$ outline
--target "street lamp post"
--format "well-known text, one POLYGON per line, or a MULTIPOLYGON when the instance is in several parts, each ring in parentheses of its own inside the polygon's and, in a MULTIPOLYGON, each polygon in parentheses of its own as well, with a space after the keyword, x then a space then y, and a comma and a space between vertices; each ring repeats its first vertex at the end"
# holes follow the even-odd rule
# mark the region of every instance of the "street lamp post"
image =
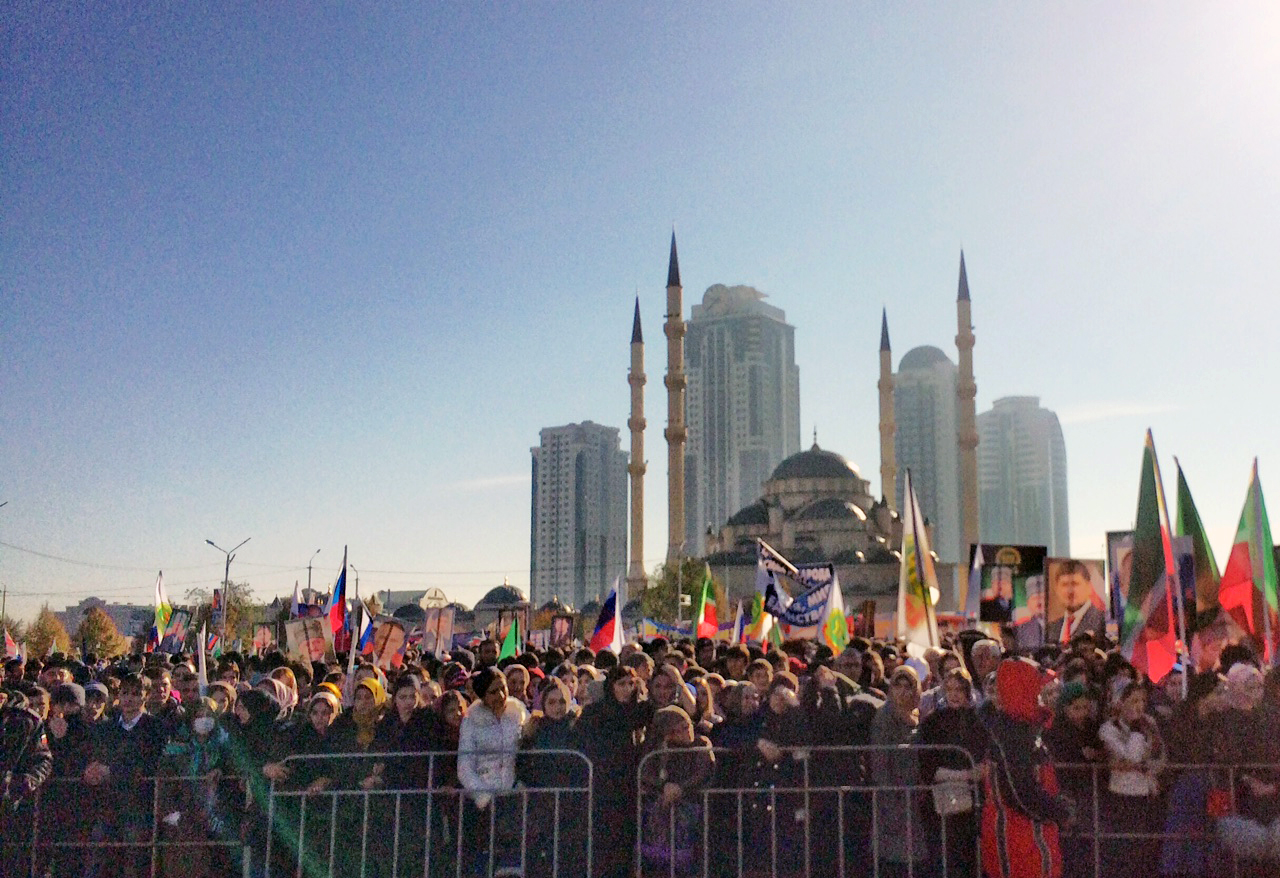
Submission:
MULTIPOLYGON (((318 548, 311 557, 308 564, 308 592, 311 592, 312 584, 312 563, 321 550, 318 548)), ((307 599, 310 600, 310 594, 307 599)))
POLYGON ((227 648, 226 629, 230 606, 230 594, 231 588, 229 578, 229 567, 236 551, 251 539, 247 538, 230 550, 223 549, 211 540, 207 539, 206 543, 221 552, 226 556, 224 579, 223 600, 224 604, 221 630, 220 635, 223 650, 227 648))

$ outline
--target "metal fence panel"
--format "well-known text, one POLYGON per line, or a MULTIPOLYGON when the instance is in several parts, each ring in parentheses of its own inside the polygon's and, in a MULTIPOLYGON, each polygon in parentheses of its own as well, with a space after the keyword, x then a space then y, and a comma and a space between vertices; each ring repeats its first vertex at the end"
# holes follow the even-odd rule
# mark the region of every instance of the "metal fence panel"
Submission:
POLYGON ((463 790, 455 782, 457 751, 287 757, 291 779, 271 784, 264 869, 267 878, 409 878, 460 878, 464 875, 522 875, 531 878, 579 878, 590 873, 592 862, 592 765, 582 753, 570 750, 520 751, 520 776, 543 778, 543 783, 518 783, 513 789, 463 790), (415 761, 426 786, 400 789, 394 780, 371 781, 378 763, 415 761))
POLYGON ((980 811, 980 772, 966 752, 958 747, 779 747, 776 760, 752 750, 714 748, 715 768, 705 783, 688 782, 703 772, 689 770, 692 748, 655 749, 642 758, 637 780, 635 870, 643 876, 700 876, 720 878, 774 875, 850 878, 896 875, 937 878, 971 878, 979 875, 978 822, 980 811), (929 751, 962 763, 967 776, 945 788, 919 781, 918 758, 929 751), (935 801, 950 814, 939 815, 935 801))

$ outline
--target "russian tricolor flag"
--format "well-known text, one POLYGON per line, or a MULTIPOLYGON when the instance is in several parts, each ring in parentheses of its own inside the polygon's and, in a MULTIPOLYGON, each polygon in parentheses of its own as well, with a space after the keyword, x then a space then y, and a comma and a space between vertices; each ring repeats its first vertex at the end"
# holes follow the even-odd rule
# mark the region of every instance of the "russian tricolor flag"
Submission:
POLYGON ((346 631, 348 626, 346 594, 347 548, 345 547, 342 567, 334 587, 331 601, 328 608, 328 614, 335 642, 338 642, 341 632, 346 631))
POLYGON ((621 611, 617 580, 603 605, 589 645, 594 653, 608 648, 616 654, 620 653, 623 642, 621 611))
POLYGON ((362 612, 363 620, 362 631, 357 646, 357 651, 362 655, 372 654, 373 646, 374 628, 372 619, 367 612, 362 612))

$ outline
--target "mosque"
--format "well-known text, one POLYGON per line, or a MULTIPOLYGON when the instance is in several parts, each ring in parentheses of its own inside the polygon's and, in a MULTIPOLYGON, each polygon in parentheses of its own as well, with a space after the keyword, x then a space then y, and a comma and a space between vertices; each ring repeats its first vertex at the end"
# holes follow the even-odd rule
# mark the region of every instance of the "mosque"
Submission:
MULTIPOLYGON (((902 525, 891 488, 897 477, 894 449, 893 373, 886 314, 883 318, 880 343, 879 416, 882 497, 875 499, 868 480, 845 457, 814 442, 811 448, 788 457, 774 469, 759 499, 736 513, 715 532, 708 534, 706 560, 732 600, 749 598, 755 591, 756 539, 763 539, 794 563, 834 562, 849 610, 875 600, 881 612, 888 611, 897 594, 902 525)), ((688 434, 684 420, 686 380, 684 370, 682 296, 676 241, 673 232, 669 262, 666 311, 668 419, 664 434, 668 447, 668 561, 682 557, 685 528, 684 449, 688 434)), ((956 384, 956 438, 960 459, 961 537, 965 543, 977 543, 978 521, 976 398, 972 353, 974 344, 967 279, 962 253, 957 306, 959 373, 956 384)), ((631 534, 628 585, 632 598, 643 588, 643 428, 643 343, 637 310, 633 325, 629 382, 631 389, 631 534)), ((958 581, 956 564, 937 564, 943 609, 956 607, 958 581)))

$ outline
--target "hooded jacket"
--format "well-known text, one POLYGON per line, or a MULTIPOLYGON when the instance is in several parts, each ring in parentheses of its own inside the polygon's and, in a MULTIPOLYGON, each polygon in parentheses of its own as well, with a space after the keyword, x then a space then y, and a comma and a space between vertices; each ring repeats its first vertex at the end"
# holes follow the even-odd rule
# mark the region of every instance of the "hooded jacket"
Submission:
POLYGON ((1039 736, 1048 711, 1039 704, 1039 694, 1046 680, 1038 665, 1022 659, 1003 660, 997 670, 996 687, 998 710, 987 700, 978 711, 990 735, 986 786, 987 794, 983 812, 982 853, 984 874, 1000 878, 1058 878, 1062 873, 1058 824, 1068 822, 1075 812, 1070 800, 1060 794, 1051 756, 1039 736))

